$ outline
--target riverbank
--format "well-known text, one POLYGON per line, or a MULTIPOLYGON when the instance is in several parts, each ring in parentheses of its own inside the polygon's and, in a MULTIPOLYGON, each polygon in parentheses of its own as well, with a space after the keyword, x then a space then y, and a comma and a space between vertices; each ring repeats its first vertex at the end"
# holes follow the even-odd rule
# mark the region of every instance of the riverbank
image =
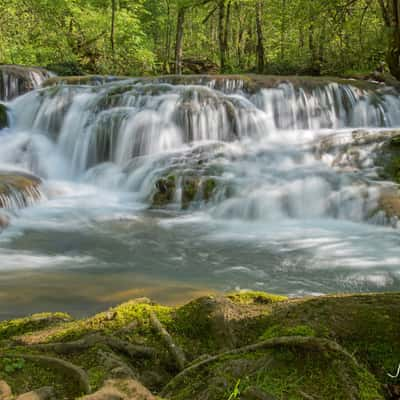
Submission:
POLYGON ((331 296, 290 299, 261 292, 239 292, 224 296, 208 296, 199 298, 179 307, 159 305, 146 298, 135 299, 86 319, 76 320, 64 313, 41 314, 0 323, 0 343, 1 349, 0 376, 3 399, 13 399, 5 394, 9 388, 15 396, 37 389, 36 397, 19 397, 23 399, 74 399, 80 396, 84 399, 155 399, 207 399, 211 400, 254 399, 396 399, 398 395, 400 379, 389 378, 389 373, 394 374, 400 359, 400 317, 398 311, 400 294, 396 293, 331 296))

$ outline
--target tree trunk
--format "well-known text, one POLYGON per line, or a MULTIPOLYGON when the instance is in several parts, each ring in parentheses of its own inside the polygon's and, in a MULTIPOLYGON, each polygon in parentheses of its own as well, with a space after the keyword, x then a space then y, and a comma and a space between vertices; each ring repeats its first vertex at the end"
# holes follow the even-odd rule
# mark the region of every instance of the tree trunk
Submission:
POLYGON ((185 8, 181 7, 178 12, 177 23, 176 35, 175 56, 175 74, 181 75, 182 74, 182 70, 183 40, 184 28, 185 12, 185 8))
POLYGON ((114 55, 115 47, 115 23, 116 5, 116 0, 112 0, 112 9, 111 28, 110 38, 112 54, 114 55))
POLYGON ((265 64, 264 51, 264 41, 262 25, 262 0, 258 0, 256 6, 256 17, 257 39, 257 72, 261 75, 264 71, 265 64))
POLYGON ((226 53, 225 32, 224 28, 225 22, 225 0, 220 0, 219 5, 219 15, 218 34, 219 38, 220 58, 220 71, 222 74, 225 70, 226 64, 226 53))
POLYGON ((388 33, 388 38, 389 43, 387 53, 387 61, 389 69, 392 75, 396 78, 400 80, 400 0, 379 0, 381 7, 384 20, 388 33))

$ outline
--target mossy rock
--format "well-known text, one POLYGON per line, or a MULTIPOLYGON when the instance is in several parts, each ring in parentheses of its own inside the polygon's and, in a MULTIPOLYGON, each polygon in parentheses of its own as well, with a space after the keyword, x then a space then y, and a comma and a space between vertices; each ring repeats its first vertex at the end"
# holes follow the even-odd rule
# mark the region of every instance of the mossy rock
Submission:
POLYGON ((9 126, 8 113, 8 109, 4 104, 0 103, 0 130, 9 126))
POLYGON ((357 295, 345 296, 332 296, 282 303, 277 303, 273 313, 266 319, 264 338, 290 334, 302 331, 317 337, 323 337, 336 341, 353 354, 383 383, 394 383, 387 374, 394 371, 398 366, 400 358, 400 315, 397 308, 400 303, 400 294, 394 293, 386 294, 357 295))
POLYGON ((194 357, 206 353, 212 353, 250 343, 256 340, 261 335, 265 328, 265 319, 272 310, 272 303, 286 299, 279 296, 275 296, 260 292, 248 292, 228 295, 228 297, 210 296, 200 298, 189 303, 180 308, 173 314, 173 318, 169 328, 181 341, 182 346, 194 357))
POLYGON ((0 322, 0 340, 7 339, 14 336, 20 335, 39 330, 43 328, 58 324, 72 320, 72 317, 67 314, 63 313, 40 313, 38 314, 33 314, 32 316, 0 322))
POLYGON ((354 362, 351 356, 336 349, 334 344, 326 347, 313 338, 295 338, 289 342, 286 337, 269 346, 249 348, 239 352, 234 351, 214 358, 209 361, 199 362, 198 366, 189 367, 188 372, 173 379, 163 393, 167 398, 175 400, 200 399, 216 400, 227 399, 248 399, 247 393, 256 391, 266 398, 280 400, 298 400, 311 399, 340 400, 344 399, 355 400, 376 400, 383 399, 380 385, 373 376, 366 369, 354 362))
POLYGON ((120 80, 128 79, 128 77, 102 76, 104 75, 84 75, 82 76, 66 76, 52 77, 48 79, 43 83, 43 87, 47 87, 57 85, 81 85, 94 86, 103 85, 103 84, 120 80))
POLYGON ((270 304, 285 301, 289 299, 285 296, 277 295, 264 292, 260 291, 241 291, 228 294, 226 297, 235 303, 244 304, 270 304))
POLYGON ((152 203, 154 207, 160 207, 165 206, 173 202, 175 195, 177 186, 176 177, 171 175, 166 178, 161 178, 156 181, 155 186, 156 191, 153 196, 152 203))

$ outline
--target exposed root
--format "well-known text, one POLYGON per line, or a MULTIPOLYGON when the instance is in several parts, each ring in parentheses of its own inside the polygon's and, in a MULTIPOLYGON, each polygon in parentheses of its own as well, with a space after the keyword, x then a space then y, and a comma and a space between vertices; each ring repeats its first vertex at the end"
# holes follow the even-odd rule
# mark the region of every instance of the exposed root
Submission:
POLYGON ((187 363, 186 358, 183 351, 176 345, 171 336, 167 331, 162 325, 158 319, 154 312, 150 312, 150 319, 152 326, 160 335, 168 349, 169 352, 174 359, 179 370, 180 371, 184 370, 187 363))
POLYGON ((196 369, 208 364, 219 360, 227 356, 238 355, 240 354, 254 352, 263 349, 285 346, 299 347, 311 351, 317 351, 322 352, 327 351, 333 351, 338 353, 349 359, 354 364, 358 366, 356 359, 342 347, 337 343, 327 339, 301 336, 289 336, 287 337, 279 337, 264 341, 225 352, 215 355, 191 365, 175 376, 165 387, 161 392, 161 396, 165 396, 170 388, 177 382, 196 369))
POLYGON ((53 357, 36 355, 16 354, 2 354, 2 356, 10 358, 21 358, 26 360, 35 362, 42 365, 58 370, 68 377, 72 380, 76 382, 77 386, 81 392, 87 394, 91 392, 90 384, 89 383, 89 379, 85 371, 81 368, 67 361, 57 358, 53 357))
POLYGON ((119 357, 113 353, 106 352, 99 349, 98 354, 101 363, 106 369, 110 371, 110 376, 114 378, 125 378, 129 377, 134 379, 136 376, 135 372, 119 357))
POLYGON ((60 354, 68 354, 85 350, 99 344, 107 345, 112 349, 127 354, 130 358, 145 357, 153 357, 155 354, 155 349, 148 347, 139 345, 135 345, 117 338, 114 336, 108 336, 100 334, 92 334, 75 341, 39 344, 28 346, 32 348, 43 351, 51 351, 60 354))

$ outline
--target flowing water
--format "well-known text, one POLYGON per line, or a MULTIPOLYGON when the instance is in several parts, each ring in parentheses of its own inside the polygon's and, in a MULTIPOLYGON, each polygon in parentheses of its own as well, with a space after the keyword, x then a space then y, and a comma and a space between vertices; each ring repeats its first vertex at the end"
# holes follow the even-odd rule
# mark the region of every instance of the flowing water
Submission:
POLYGON ((257 289, 295 296, 336 292, 400 290, 400 236, 385 217, 372 218, 383 183, 377 182, 367 151, 362 169, 334 168, 332 155, 316 155, 315 143, 335 133, 345 137, 356 128, 381 128, 400 127, 400 96, 392 89, 383 87, 368 91, 346 84, 319 84, 306 88, 286 82, 265 89, 247 91, 242 80, 199 80, 190 84, 170 84, 167 79, 106 81, 93 86, 61 85, 33 91, 8 103, 12 126, 0 132, 0 168, 31 172, 42 178, 41 199, 27 208, 9 210, 11 225, 0 236, 0 318, 42 310, 65 310, 81 316, 132 297, 147 295, 164 302, 180 302, 205 291, 224 291, 238 289, 257 289), (156 207, 155 194, 170 177, 174 182, 173 196, 161 207, 156 207), (193 182, 203 188, 185 200, 185 191, 193 182))

